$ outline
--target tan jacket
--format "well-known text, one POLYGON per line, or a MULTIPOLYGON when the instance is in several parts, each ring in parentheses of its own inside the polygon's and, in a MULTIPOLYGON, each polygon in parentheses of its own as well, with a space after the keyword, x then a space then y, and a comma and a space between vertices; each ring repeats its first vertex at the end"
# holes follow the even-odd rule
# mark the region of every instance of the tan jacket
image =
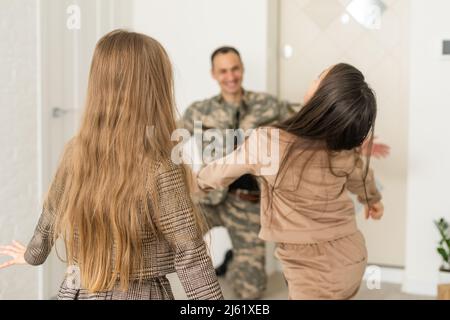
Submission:
MULTIPOLYGON (((274 123, 280 122, 292 116, 297 112, 299 107, 278 99, 270 94, 243 90, 242 102, 237 106, 227 103, 221 95, 217 95, 211 98, 201 101, 195 102, 188 107, 184 113, 182 118, 179 122, 179 126, 188 130, 192 136, 196 129, 195 122, 201 122, 200 129, 204 132, 211 129, 220 134, 225 138, 225 130, 238 129, 246 130, 264 126, 268 126, 274 123)), ((225 188, 210 192, 199 199, 201 204, 210 205, 218 205, 226 199, 229 190, 225 188)), ((216 150, 223 155, 228 154, 230 150, 222 149, 216 150)), ((203 142, 203 149, 210 143, 206 138, 203 142)))
MULTIPOLYGON (((183 178, 183 172, 182 168, 174 164, 170 160, 165 163, 160 163, 155 167, 157 180, 156 184, 160 201, 159 205, 160 213, 159 240, 149 228, 142 233, 142 244, 144 259, 144 266, 142 272, 145 279, 160 277, 176 271, 189 299, 222 299, 222 293, 211 260, 207 253, 206 247, 201 233, 196 226, 193 214, 192 200, 187 192, 183 178)), ((64 189, 68 174, 68 165, 73 147, 69 144, 47 196, 40 219, 25 254, 25 260, 32 265, 38 265, 44 263, 53 245, 53 225, 55 221, 55 216, 64 189)), ((136 274, 131 277, 136 278, 136 274)))
MULTIPOLYGON (((357 232, 354 205, 347 190, 357 195, 359 201, 365 203, 365 195, 363 179, 364 169, 363 161, 355 150, 340 152, 329 156, 322 146, 311 147, 308 142, 281 130, 270 128, 261 128, 254 131, 242 146, 226 157, 213 162, 201 170, 197 176, 198 187, 204 191, 223 187, 228 185, 243 174, 253 174, 259 178, 261 185, 261 230, 259 236, 264 240, 296 244, 315 243, 337 239, 357 232), (267 170, 271 165, 264 161, 260 151, 269 145, 266 149, 270 150, 270 142, 279 147, 279 163, 284 159, 288 146, 296 141, 305 146, 289 155, 290 163, 280 172, 280 166, 274 166, 275 170, 267 170), (234 159, 246 159, 246 164, 235 164, 234 159), (329 168, 330 162, 333 169, 334 175, 329 168)), ((372 170, 369 170, 366 180, 367 195, 370 204, 380 201, 381 197, 376 188, 372 170)), ((273 152, 272 160, 277 158, 273 152)))

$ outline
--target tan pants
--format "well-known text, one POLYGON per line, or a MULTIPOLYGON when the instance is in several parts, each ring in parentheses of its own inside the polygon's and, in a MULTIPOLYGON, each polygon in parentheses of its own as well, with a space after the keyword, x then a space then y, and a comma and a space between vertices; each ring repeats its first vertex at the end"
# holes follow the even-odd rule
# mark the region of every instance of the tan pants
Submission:
POLYGON ((358 292, 365 270, 367 262, 367 252, 363 235, 359 231, 351 235, 342 238, 327 242, 311 244, 293 244, 279 243, 277 247, 275 255, 281 262, 283 267, 283 271, 288 284, 289 295, 289 299, 297 300, 304 299, 350 299, 358 292))

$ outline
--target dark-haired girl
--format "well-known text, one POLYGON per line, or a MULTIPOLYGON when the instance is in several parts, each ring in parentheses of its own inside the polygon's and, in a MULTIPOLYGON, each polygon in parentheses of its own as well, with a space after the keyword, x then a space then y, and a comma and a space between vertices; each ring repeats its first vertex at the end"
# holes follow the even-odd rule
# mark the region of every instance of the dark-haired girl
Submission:
POLYGON ((366 267, 367 255, 364 237, 356 226, 354 205, 348 193, 350 191, 358 196, 358 200, 366 206, 366 218, 380 219, 384 211, 380 195, 376 188, 373 173, 369 168, 370 156, 363 161, 360 150, 363 143, 372 145, 377 108, 375 96, 361 72, 349 64, 338 64, 324 71, 311 86, 304 99, 304 107, 293 117, 275 127, 256 129, 238 149, 224 158, 211 163, 198 173, 197 180, 201 190, 206 191, 226 186, 244 174, 252 174, 258 177, 261 184, 261 223, 260 238, 277 243, 276 256, 281 262, 288 285, 290 299, 349 299, 357 293, 366 267), (270 158, 263 152, 270 149, 270 158))

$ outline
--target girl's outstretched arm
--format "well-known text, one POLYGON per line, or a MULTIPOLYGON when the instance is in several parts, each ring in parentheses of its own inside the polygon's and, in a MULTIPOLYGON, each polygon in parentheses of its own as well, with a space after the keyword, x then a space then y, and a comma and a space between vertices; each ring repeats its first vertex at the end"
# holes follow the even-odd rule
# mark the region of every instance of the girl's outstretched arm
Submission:
POLYGON ((381 202, 382 197, 376 186, 373 170, 369 168, 364 182, 365 168, 364 163, 358 152, 355 152, 355 167, 352 173, 349 175, 346 186, 349 191, 356 195, 359 202, 365 205, 365 215, 367 220, 370 217, 376 220, 380 220, 384 212, 384 208, 381 202))
POLYGON ((61 161, 55 176, 52 182, 44 203, 42 213, 31 240, 28 245, 25 254, 25 260, 32 265, 40 265, 44 263, 50 253, 54 243, 54 225, 59 208, 62 196, 65 189, 67 180, 69 159, 72 151, 73 142, 72 141, 67 144, 61 161))
MULTIPOLYGON (((264 156, 266 156, 267 146, 270 146, 270 132, 267 130, 277 130, 275 129, 255 129, 252 133, 244 142, 241 146, 231 153, 220 159, 215 160, 199 171, 197 175, 197 182, 200 189, 207 192, 219 188, 227 187, 240 177, 246 174, 251 174, 255 176, 260 176, 264 175, 264 169, 267 169, 267 165, 263 165, 264 156)), ((273 160, 268 158, 267 161, 273 160)))
POLYGON ((13 258, 0 266, 2 268, 14 265, 21 264, 39 265, 44 263, 48 256, 54 244, 54 230, 53 230, 57 209, 65 186, 67 174, 67 164, 69 152, 71 148, 71 142, 67 146, 62 159, 45 200, 40 218, 36 227, 32 238, 27 247, 15 241, 10 245, 0 247, 0 254, 7 255, 13 258))

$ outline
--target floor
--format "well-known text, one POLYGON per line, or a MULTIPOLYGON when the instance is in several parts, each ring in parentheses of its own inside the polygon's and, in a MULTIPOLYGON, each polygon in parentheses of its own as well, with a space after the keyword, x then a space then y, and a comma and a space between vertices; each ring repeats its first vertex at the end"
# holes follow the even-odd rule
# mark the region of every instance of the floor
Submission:
MULTIPOLYGON (((380 289, 370 290, 363 284, 358 294, 354 299, 357 300, 433 300, 433 297, 425 296, 419 296, 409 295, 401 292, 401 286, 396 284, 382 283, 380 289)), ((284 279, 281 273, 277 272, 269 277, 268 288, 262 300, 282 300, 287 299, 288 295, 284 279)), ((176 274, 172 274, 168 276, 173 289, 174 295, 176 299, 185 299, 187 298, 176 274)), ((224 278, 220 278, 219 281, 220 282, 225 299, 230 300, 236 299, 236 297, 224 278)))

